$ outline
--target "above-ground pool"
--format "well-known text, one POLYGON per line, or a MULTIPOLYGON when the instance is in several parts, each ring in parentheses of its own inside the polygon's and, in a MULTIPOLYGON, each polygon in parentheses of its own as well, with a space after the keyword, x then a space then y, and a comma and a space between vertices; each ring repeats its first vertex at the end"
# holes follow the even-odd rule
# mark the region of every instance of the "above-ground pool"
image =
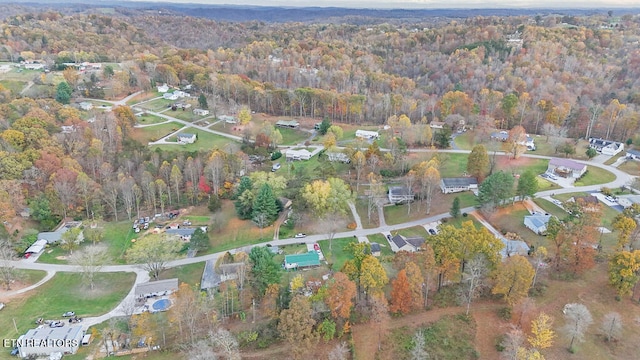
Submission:
POLYGON ((153 310, 158 311, 164 311, 168 309, 171 305, 171 300, 167 299, 160 299, 162 300, 155 301, 152 305, 153 310))

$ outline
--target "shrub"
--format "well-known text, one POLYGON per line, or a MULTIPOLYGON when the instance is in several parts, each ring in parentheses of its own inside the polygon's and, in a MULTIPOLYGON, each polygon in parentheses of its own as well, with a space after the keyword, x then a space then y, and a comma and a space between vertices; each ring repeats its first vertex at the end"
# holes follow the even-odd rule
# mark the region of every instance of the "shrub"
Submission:
POLYGON ((282 157, 282 153, 280 151, 276 151, 271 154, 271 160, 273 161, 278 159, 282 157))
POLYGON ((505 349, 503 343, 505 339, 505 334, 500 334, 502 335, 497 336, 495 342, 495 347, 498 352, 503 352, 505 349))
POLYGON ((463 214, 462 212, 462 216, 466 218, 467 216, 468 218, 468 213, 464 212, 463 214))
POLYGON ((503 307, 499 309, 498 310, 498 315, 501 319, 506 320, 510 320, 512 316, 512 311, 511 307, 503 307))
POLYGON ((208 207, 209 211, 214 212, 215 212, 221 209, 222 203, 219 197, 215 196, 211 196, 208 203, 208 207))
POLYGON ((355 230, 357 228, 357 224, 354 222, 352 222, 348 224, 347 227, 350 230, 355 230))

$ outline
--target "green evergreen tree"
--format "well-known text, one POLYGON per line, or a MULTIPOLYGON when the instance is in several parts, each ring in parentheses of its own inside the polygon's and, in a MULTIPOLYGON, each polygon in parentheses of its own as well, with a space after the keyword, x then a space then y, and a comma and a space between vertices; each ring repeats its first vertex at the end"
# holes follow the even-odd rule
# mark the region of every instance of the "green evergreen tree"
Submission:
POLYGON ((252 248, 249 254, 249 258, 252 264, 251 269, 252 279, 252 283, 261 298, 269 284, 279 284, 281 276, 279 264, 275 263, 273 260, 273 254, 267 247, 261 246, 257 246, 252 248))
POLYGON ((450 215, 455 218, 458 218, 460 214, 460 202, 459 197, 455 197, 452 204, 450 211, 450 215))
POLYGON ((506 200, 513 196, 514 177, 510 174, 501 171, 493 174, 488 177, 480 184, 477 199, 479 205, 489 210, 493 209, 498 206, 503 205, 506 200))
POLYGON ((205 109, 209 108, 208 107, 208 103, 205 95, 201 93, 198 98, 198 103, 200 107, 200 108, 205 109))
POLYGON ((251 179, 245 175, 241 180, 239 185, 234 195, 236 212, 239 218, 244 220, 251 218, 253 211, 253 204, 255 197, 252 191, 253 184, 251 179))
POLYGON ((205 250, 209 248, 209 237, 201 228, 197 228, 191 237, 189 244, 189 248, 193 250, 201 251, 205 250))
POLYGON ((326 116, 321 123, 320 126, 319 133, 322 135, 326 135, 328 131, 328 130, 331 126, 331 122, 330 121, 326 116))
POLYGON ((264 214, 264 221, 261 227, 265 227, 273 223, 277 218, 279 210, 277 203, 277 200, 273 191, 273 190, 269 184, 265 183, 260 189, 254 201, 253 206, 253 217, 264 214))
POLYGON ((70 102, 71 97, 72 93, 72 89, 68 83, 63 81, 64 82, 59 83, 56 90, 56 101, 57 101, 62 104, 69 104, 70 102))
POLYGON ((516 192, 522 202, 527 197, 532 197, 538 190, 538 182, 535 174, 531 171, 525 171, 520 177, 518 181, 516 192))

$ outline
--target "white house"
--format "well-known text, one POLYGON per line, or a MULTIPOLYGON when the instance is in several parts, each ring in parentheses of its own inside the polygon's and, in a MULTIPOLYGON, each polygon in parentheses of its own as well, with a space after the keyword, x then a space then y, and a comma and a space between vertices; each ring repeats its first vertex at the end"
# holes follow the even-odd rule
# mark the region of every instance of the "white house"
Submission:
POLYGON ((86 102, 86 101, 84 102, 80 102, 79 105, 78 105, 81 110, 88 111, 92 109, 93 109, 93 104, 90 102, 86 102))
POLYGON ((606 140, 599 138, 589 138, 589 146, 594 149, 598 152, 604 155, 610 156, 614 156, 624 150, 624 144, 619 142, 612 141, 606 140))
POLYGON ((298 150, 292 149, 287 149, 285 155, 287 160, 310 160, 312 153, 305 149, 298 150))
POLYGON ((476 191, 478 188, 478 182, 477 178, 473 177, 461 177, 457 178, 442 178, 440 186, 443 193, 445 194, 461 192, 468 191, 476 191))
POLYGON ((640 150, 632 149, 627 149, 626 154, 626 158, 632 160, 640 160, 640 150))
POLYGON ((182 134, 178 134, 177 137, 178 143, 183 144, 191 144, 195 142, 197 138, 197 135, 192 133, 180 133, 182 134))
POLYGON ((547 228, 547 224, 552 216, 550 215, 531 215, 524 217, 524 225, 538 235, 542 235, 546 232, 547 228))
POLYGON ((160 93, 167 93, 169 89, 169 86, 166 84, 164 84, 160 86, 157 86, 157 91, 160 93))
POLYGON ((336 162, 350 163, 350 160, 347 154, 339 152, 326 152, 327 158, 330 162, 336 162))
POLYGON ((367 140, 378 139, 380 135, 379 134, 377 131, 357 130, 355 134, 356 137, 363 138, 367 140))
POLYGON ((44 68, 44 64, 38 63, 25 63, 24 65, 25 69, 32 70, 39 70, 44 68))
POLYGON ((568 159, 558 158, 554 158, 549 161, 547 172, 551 173, 555 173, 563 177, 568 178, 572 178, 576 179, 581 177, 587 170, 587 165, 568 159))
POLYGON ((194 115, 201 116, 206 116, 210 114, 209 110, 203 109, 198 109, 198 108, 193 110, 194 115))
POLYGON ((165 92, 163 95, 163 99, 170 100, 176 100, 180 97, 176 94, 176 92, 171 93, 165 92))
POLYGON ((434 121, 433 120, 430 124, 430 127, 433 129, 443 129, 443 128, 445 124, 444 122, 434 121))
MULTIPOLYGON (((525 140, 519 142, 519 145, 527 146, 527 150, 531 151, 536 150, 536 148, 534 140, 529 134, 524 135, 526 136, 525 140)), ((495 132, 491 134, 491 138, 500 141, 504 142, 507 141, 509 136, 507 131, 501 131, 499 132, 495 132)))
POLYGON ((72 326, 54 327, 56 328, 46 327, 27 330, 27 333, 19 337, 16 343, 20 358, 32 358, 44 356, 49 356, 54 353, 66 353, 75 354, 81 344, 84 334, 82 326, 70 325, 72 326))
POLYGON ((235 124, 238 122, 236 118, 232 116, 227 115, 218 116, 220 117, 218 118, 226 123, 231 124, 235 124))
POLYGON ((389 202, 396 204, 401 203, 412 201, 414 200, 415 196, 412 191, 408 188, 404 186, 395 186, 389 188, 388 196, 389 202))
POLYGON ((134 291, 135 298, 144 298, 156 296, 162 296, 169 295, 178 290, 179 286, 178 282, 178 278, 171 278, 173 279, 160 280, 137 284, 134 291))

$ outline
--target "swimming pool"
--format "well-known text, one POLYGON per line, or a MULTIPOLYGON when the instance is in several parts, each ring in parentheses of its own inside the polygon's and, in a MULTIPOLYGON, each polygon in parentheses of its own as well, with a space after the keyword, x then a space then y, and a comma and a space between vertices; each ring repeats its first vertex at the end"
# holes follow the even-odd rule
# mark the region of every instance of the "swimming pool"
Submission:
POLYGON ((162 299, 153 303, 152 306, 153 310, 158 311, 164 311, 168 309, 171 305, 171 300, 167 299, 162 299))

